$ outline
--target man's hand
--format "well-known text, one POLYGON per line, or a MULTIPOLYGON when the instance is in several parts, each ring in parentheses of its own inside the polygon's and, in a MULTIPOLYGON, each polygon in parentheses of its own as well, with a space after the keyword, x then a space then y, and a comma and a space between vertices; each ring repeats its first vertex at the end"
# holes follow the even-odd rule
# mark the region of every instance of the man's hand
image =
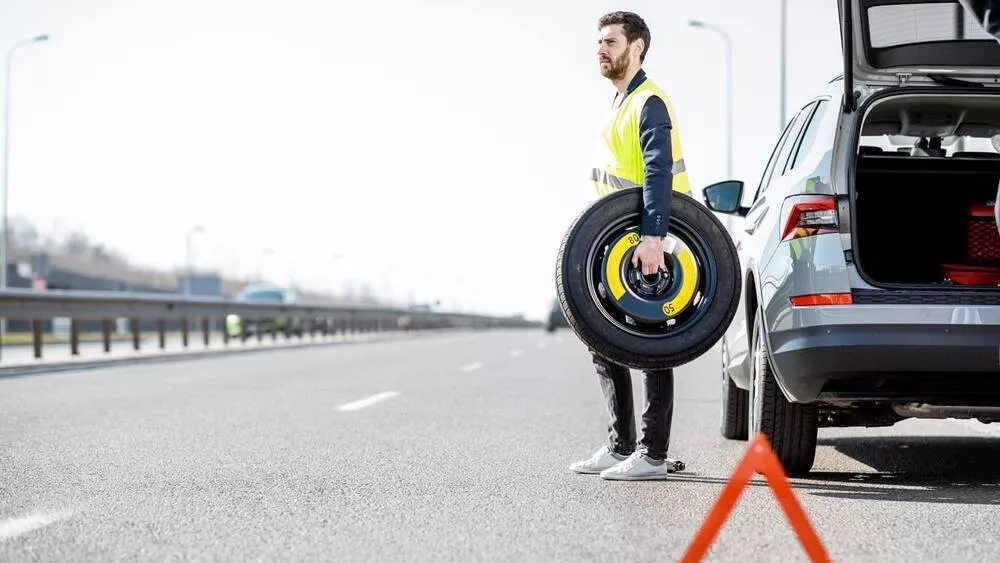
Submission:
POLYGON ((650 236, 643 236, 632 257, 632 266, 639 266, 641 261, 642 271, 643 275, 651 275, 656 273, 661 269, 665 269, 665 260, 663 255, 662 242, 662 237, 650 236))

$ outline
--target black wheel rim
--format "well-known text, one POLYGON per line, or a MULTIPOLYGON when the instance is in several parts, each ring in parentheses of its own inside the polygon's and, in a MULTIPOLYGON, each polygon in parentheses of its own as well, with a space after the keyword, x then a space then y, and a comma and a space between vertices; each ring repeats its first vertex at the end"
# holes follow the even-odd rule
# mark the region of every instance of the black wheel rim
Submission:
MULTIPOLYGON (((635 336, 651 339, 673 337, 698 323, 707 313, 717 290, 717 263, 710 245, 697 229, 680 218, 672 215, 670 222, 669 233, 690 250, 698 274, 690 304, 674 317, 655 319, 644 310, 629 307, 616 300, 605 283, 605 259, 612 244, 630 233, 638 234, 639 214, 633 213, 621 218, 601 231, 587 252, 587 284, 590 295, 601 315, 620 330, 635 336)), ((648 304, 655 301, 642 293, 636 276, 625 273, 623 283, 632 303, 641 302, 648 304)), ((672 255, 666 254, 667 269, 671 271, 667 285, 666 295, 675 294, 681 281, 673 276, 680 270, 672 255)), ((662 283, 648 284, 663 292, 663 280, 655 280, 662 283)), ((624 260, 630 260, 632 253, 630 249, 624 260)), ((619 272, 623 271, 618 263, 614 269, 619 272)))

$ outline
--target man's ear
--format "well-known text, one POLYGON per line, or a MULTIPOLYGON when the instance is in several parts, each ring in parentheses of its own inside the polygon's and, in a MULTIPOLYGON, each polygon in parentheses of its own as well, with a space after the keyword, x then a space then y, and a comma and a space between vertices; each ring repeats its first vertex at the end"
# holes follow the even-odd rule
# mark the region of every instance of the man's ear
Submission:
POLYGON ((642 53, 645 47, 644 40, 640 38, 634 41, 630 46, 630 48, 637 59, 641 59, 642 53))

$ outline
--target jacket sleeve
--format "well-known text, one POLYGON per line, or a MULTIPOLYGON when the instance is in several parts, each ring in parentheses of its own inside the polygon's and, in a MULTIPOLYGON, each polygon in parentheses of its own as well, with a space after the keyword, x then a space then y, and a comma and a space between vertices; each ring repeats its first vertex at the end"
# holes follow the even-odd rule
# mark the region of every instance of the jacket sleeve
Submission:
POLYGON ((645 179, 643 187, 644 208, 640 226, 640 235, 665 236, 668 227, 672 192, 672 171, 673 159, 671 151, 671 123, 665 103, 658 96, 651 96, 645 103, 639 117, 639 134, 645 168, 645 179))

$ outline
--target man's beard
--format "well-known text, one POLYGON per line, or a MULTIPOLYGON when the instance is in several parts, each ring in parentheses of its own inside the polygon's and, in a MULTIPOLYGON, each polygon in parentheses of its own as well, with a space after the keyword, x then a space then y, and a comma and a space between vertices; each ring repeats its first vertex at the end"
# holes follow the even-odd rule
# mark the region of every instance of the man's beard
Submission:
POLYGON ((626 50, 618 59, 612 59, 608 62, 611 64, 607 67, 599 66, 602 76, 611 80, 620 80, 626 75, 628 68, 628 54, 626 50))

